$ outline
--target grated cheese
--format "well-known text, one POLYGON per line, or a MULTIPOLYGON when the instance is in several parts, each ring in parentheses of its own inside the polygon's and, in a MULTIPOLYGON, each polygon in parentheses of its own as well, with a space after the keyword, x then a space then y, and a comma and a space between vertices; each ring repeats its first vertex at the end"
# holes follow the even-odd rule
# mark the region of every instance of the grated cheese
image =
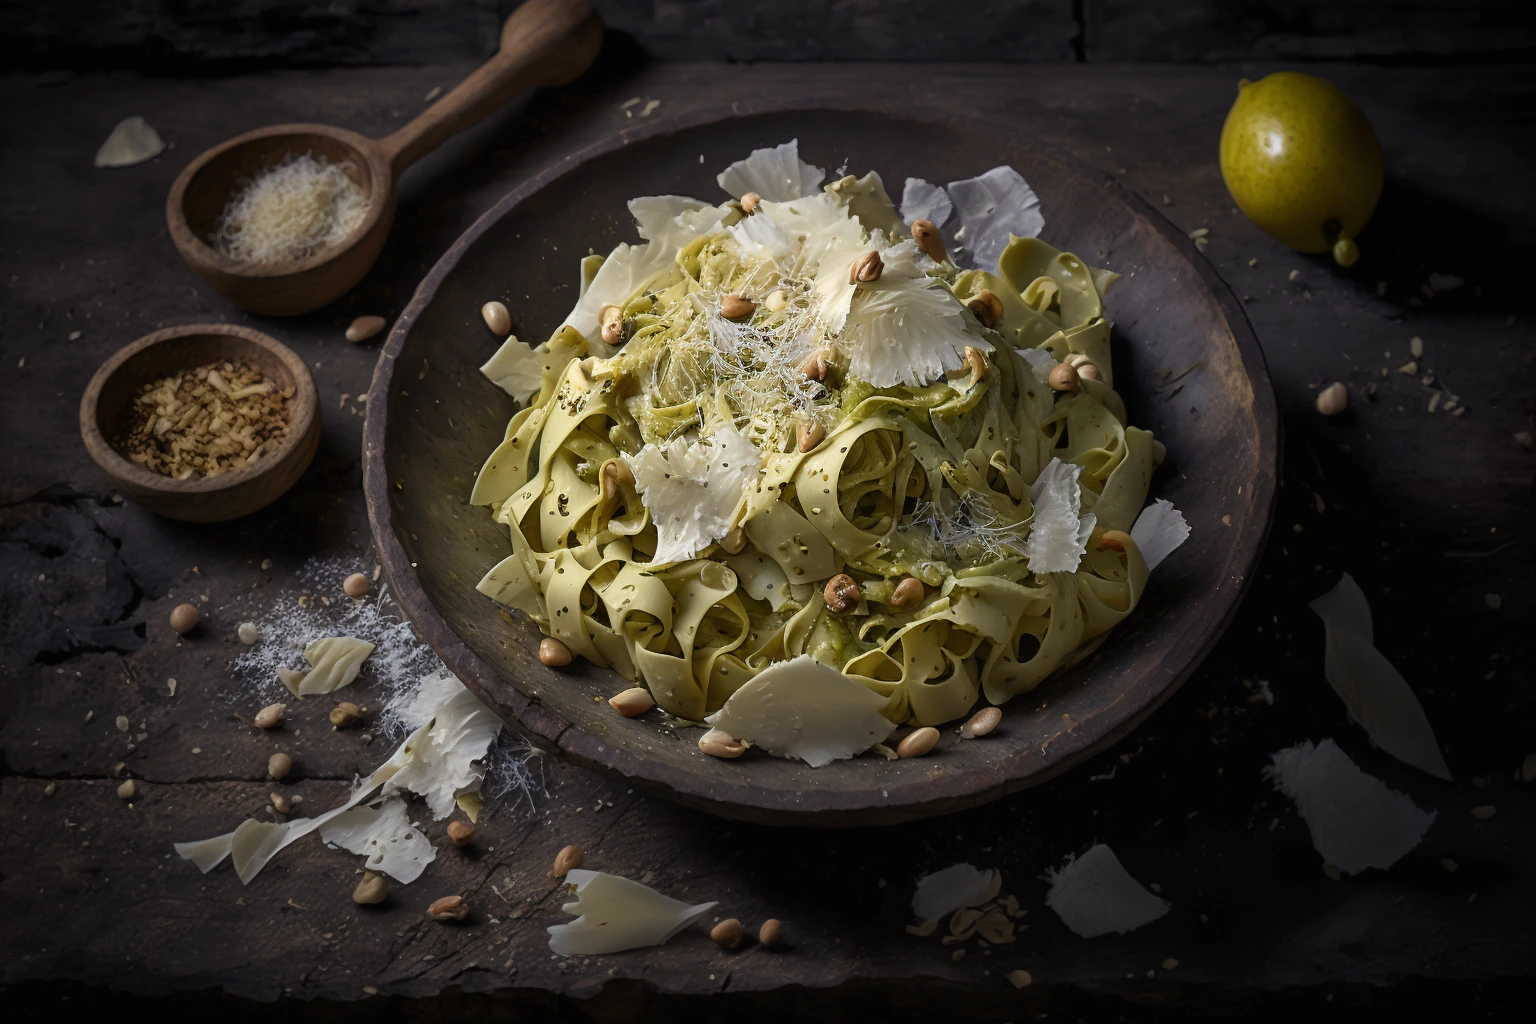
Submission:
POLYGON ((303 260, 347 238, 362 222, 368 206, 368 195, 348 176, 345 165, 332 164, 324 158, 305 153, 288 155, 279 165, 261 171, 230 198, 215 229, 213 241, 220 252, 241 262, 264 264, 303 260))

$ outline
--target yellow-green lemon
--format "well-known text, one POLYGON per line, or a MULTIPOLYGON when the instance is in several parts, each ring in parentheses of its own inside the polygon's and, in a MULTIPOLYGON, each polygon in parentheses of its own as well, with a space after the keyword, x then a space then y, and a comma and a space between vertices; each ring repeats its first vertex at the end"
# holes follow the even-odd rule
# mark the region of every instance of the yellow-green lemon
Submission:
POLYGON ((1297 72, 1276 72, 1256 82, 1240 81, 1238 97, 1225 120, 1220 142, 1220 166, 1231 195, 1246 216, 1276 240, 1306 254, 1332 250, 1339 264, 1349 266, 1359 255, 1353 239, 1367 226, 1383 187, 1383 160, 1379 142, 1366 116, 1341 90, 1324 80, 1297 72))

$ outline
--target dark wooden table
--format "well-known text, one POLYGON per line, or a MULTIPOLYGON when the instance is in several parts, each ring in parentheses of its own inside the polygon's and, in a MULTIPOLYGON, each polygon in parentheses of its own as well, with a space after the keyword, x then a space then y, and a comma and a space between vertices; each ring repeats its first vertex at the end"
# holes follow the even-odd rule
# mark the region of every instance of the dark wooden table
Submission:
MULTIPOLYGON (((1516 441, 1536 405, 1530 308, 1536 75, 1529 67, 1318 67, 1368 111, 1387 150, 1389 185, 1356 267, 1346 273, 1273 244, 1233 210, 1215 163, 1216 137, 1238 79, 1268 67, 677 65, 618 68, 521 104, 411 171, 385 256, 355 293, 316 315, 281 321, 244 317, 190 277, 165 235, 163 197, 184 160, 224 137, 272 122, 317 120, 380 135, 405 122, 432 87, 455 83, 469 65, 267 74, 204 80, 54 73, 1 79, 0 573, 0 986, 35 1011, 147 1009, 146 997, 180 994, 174 1006, 250 1017, 271 1010, 242 1000, 287 1000, 284 1012, 356 1017, 384 997, 399 1016, 512 1014, 528 1020, 633 1020, 653 1011, 729 1020, 900 1017, 997 1021, 1113 1013, 1130 1020, 1293 1015, 1350 1019, 1397 1004, 1495 1020, 1531 991, 1535 801, 1517 769, 1533 750, 1532 453, 1516 441), (360 410, 378 343, 348 344, 341 331, 356 314, 397 314, 430 263, 492 201, 572 148, 634 123, 740 97, 870 90, 923 108, 969 112, 1066 148, 1142 193, 1183 229, 1209 228, 1207 257, 1242 296, 1271 366, 1287 433, 1281 506, 1259 578, 1227 637, 1194 678, 1127 743, 1042 788, 956 817, 875 831, 789 831, 730 824, 626 793, 624 785, 553 764, 534 812, 504 805, 483 827, 475 856, 446 848, 422 879, 376 909, 350 902, 356 858, 301 841, 246 888, 226 868, 205 877, 170 853, 171 841, 218 834, 266 804, 268 740, 239 723, 229 694, 235 623, 298 597, 300 567, 313 556, 374 564, 360 484, 360 410), (287 499, 248 519, 214 528, 173 524, 120 502, 86 457, 75 426, 79 392, 97 364, 120 345, 158 327, 210 319, 250 324, 275 334, 311 362, 327 424, 316 464, 287 499), (1271 751, 1333 736, 1361 765, 1439 816, 1422 845, 1390 871, 1330 881, 1293 807, 1260 776, 1271 751), (543 929, 565 918, 547 866, 564 843, 585 846, 589 862, 750 921, 785 919, 789 948, 722 953, 700 930, 660 948, 601 958, 553 958, 543 929), (1373 750, 1322 678, 1322 628, 1305 604, 1344 572, 1354 573, 1374 603, 1378 644, 1419 691, 1457 780, 1442 784, 1373 750), (1173 902, 1168 917, 1125 937, 1079 940, 1044 905, 1043 872, 1096 840, 1109 842, 1133 873, 1173 902), (914 878, 959 860, 996 865, 1029 914, 1015 944, 963 950, 905 933, 914 878), (176 148, 143 167, 98 171, 91 156, 114 123, 143 113, 176 148), (1465 403, 1465 415, 1427 412, 1428 390, 1402 372, 1412 335, 1424 338, 1424 363, 1465 403), (424 906, 451 891, 468 893, 477 915, 462 928, 423 920, 424 906), (1351 387, 1350 412, 1326 421, 1312 409, 1317 389, 1338 378, 1351 387), (181 641, 167 627, 168 610, 185 599, 203 606, 205 630, 181 641), (131 807, 116 798, 118 761, 141 791, 131 807), (1434 292, 1430 274, 1461 276, 1459 289, 1434 292), (1020 967, 1036 980, 1018 992, 1003 977, 1020 967)), ((322 810, 389 748, 324 728, 321 707, 298 708, 294 791, 322 810)))

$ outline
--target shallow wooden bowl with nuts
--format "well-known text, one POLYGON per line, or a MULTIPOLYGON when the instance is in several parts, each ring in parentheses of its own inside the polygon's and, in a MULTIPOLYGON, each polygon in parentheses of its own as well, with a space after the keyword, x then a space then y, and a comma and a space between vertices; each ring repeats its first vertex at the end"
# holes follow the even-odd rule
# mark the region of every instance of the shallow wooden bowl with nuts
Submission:
MULTIPOLYGON (((525 735, 570 761, 626 779, 625 785, 727 817, 776 824, 839 827, 900 822, 961 810, 1043 782, 1123 738, 1170 696, 1221 636, 1252 574, 1271 520, 1278 461, 1278 418, 1264 360, 1239 303, 1182 231, 1120 184, 1047 144, 946 115, 929 117, 879 98, 843 97, 830 109, 783 109, 766 96, 751 113, 724 109, 627 126, 517 187, 450 248, 424 281, 383 349, 367 404, 364 488, 390 587, 416 627, 460 678, 525 735), (861 756, 815 769, 750 748, 734 758, 701 754, 698 730, 658 731, 655 711, 627 718, 608 701, 635 684, 579 658, 559 667, 539 661, 540 629, 476 592, 473 584, 510 551, 505 527, 466 503, 475 472, 501 440, 517 404, 478 371, 502 340, 487 333, 477 313, 484 302, 506 293, 506 267, 519 267, 515 316, 529 344, 546 339, 570 311, 576 267, 567 254, 639 240, 625 204, 638 195, 691 195, 717 201, 716 172, 751 151, 795 138, 803 159, 829 167, 856 153, 856 173, 877 169, 888 184, 912 177, 951 182, 1005 163, 1017 168, 1041 199, 1047 242, 1125 274, 1107 294, 1115 384, 1135 424, 1154 431, 1170 453, 1150 492, 1174 502, 1193 526, 1192 537, 1153 574, 1137 612, 1028 695, 1003 707, 1001 723, 957 736, 966 719, 943 724, 937 742, 918 757, 861 756), (1181 374, 1177 402, 1156 388, 1169 374, 1181 374), (418 379, 424 357, 433 371, 418 379)), ((772 293, 744 297, 772 306, 772 293)), ((925 733, 906 752, 936 739, 925 733)))
POLYGON ((318 449, 322 425, 315 384, 303 360, 278 340, 253 329, 227 324, 197 324, 162 330, 136 340, 107 360, 90 380, 81 399, 79 419, 82 438, 91 457, 125 497, 167 518, 193 522, 218 522, 245 516, 277 500, 301 478, 318 449), (251 464, 212 476, 197 474, 180 480, 131 461, 114 445, 144 384, 202 366, 226 362, 253 367, 279 391, 293 390, 285 399, 287 430, 280 440, 251 464))

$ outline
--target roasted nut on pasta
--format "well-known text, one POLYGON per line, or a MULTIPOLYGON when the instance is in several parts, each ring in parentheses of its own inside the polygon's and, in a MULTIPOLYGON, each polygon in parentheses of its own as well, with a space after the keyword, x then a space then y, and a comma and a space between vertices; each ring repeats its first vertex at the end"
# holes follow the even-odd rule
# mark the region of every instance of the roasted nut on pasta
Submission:
POLYGON ((908 576, 899 582, 893 591, 890 601, 891 606, 900 610, 904 610, 915 607, 923 600, 925 593, 924 583, 916 578, 908 576))
POLYGON ((797 445, 800 452, 809 452, 818 446, 825 437, 825 429, 817 419, 802 420, 797 427, 797 445))
POLYGON ((755 303, 737 294, 732 293, 723 297, 720 302, 720 314, 725 320, 738 321, 750 319, 757 309, 755 303))
POLYGON ((1061 363, 1052 368, 1048 376, 1049 386, 1056 391, 1066 393, 1076 392, 1079 386, 1079 375, 1076 368, 1067 363, 1061 363))
POLYGON ((850 269, 849 283, 854 285, 873 282, 879 279, 883 271, 883 262, 878 252, 872 250, 855 260, 850 269))
POLYGON ((984 288, 967 302, 967 307, 977 318, 984 328, 992 328, 1002 320, 1003 314, 1003 308, 1001 300, 996 294, 984 288))
POLYGON ((980 351, 971 346, 966 346, 963 353, 964 362, 971 372, 971 376, 967 386, 973 387, 985 376, 987 369, 986 359, 980 351))
POLYGON ((613 459, 604 464, 602 472, 602 489, 603 497, 607 500, 612 500, 617 497, 621 486, 633 487, 635 482, 633 473, 628 464, 621 459, 613 459))
POLYGON ((931 220, 919 219, 912 223, 911 228, 913 237, 919 249, 936 262, 944 262, 947 256, 944 244, 937 228, 931 220))
POLYGON ((740 205, 743 213, 749 215, 754 213, 761 201, 761 197, 756 192, 748 192, 740 197, 740 205))
POLYGON ((806 357, 799 366, 799 372, 811 380, 824 381, 828 375, 829 367, 826 353, 817 351, 806 357))
POLYGON ((824 598, 828 607, 835 612, 844 612, 850 610, 860 601, 862 594, 858 584, 849 574, 837 574, 829 579, 824 588, 824 598))

